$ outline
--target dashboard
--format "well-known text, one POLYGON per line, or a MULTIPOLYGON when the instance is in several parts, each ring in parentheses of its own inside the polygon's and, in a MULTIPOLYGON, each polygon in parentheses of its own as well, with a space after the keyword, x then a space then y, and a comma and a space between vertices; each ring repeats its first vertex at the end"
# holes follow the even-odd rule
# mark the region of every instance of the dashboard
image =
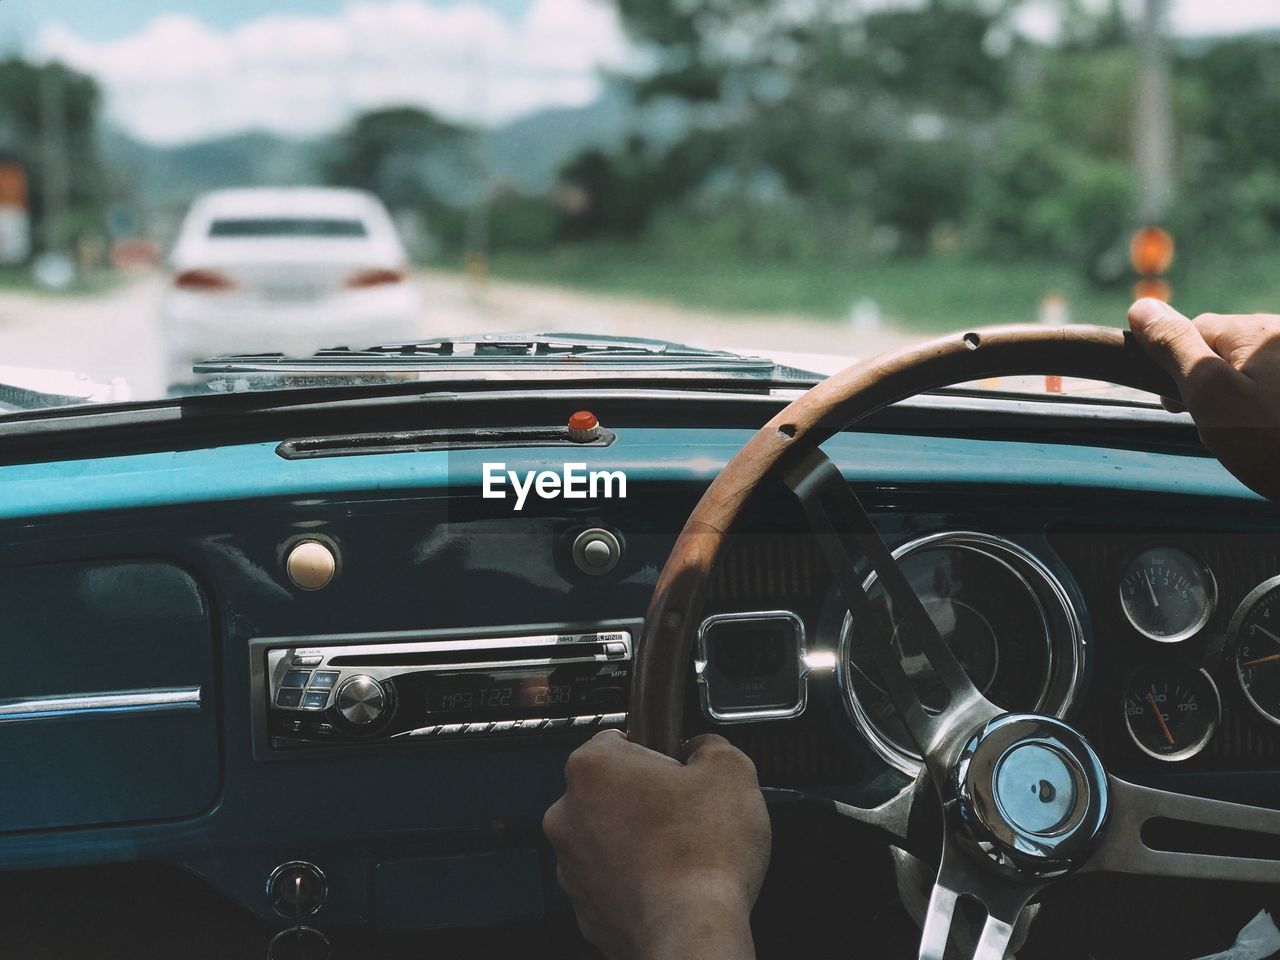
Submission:
MULTIPOLYGON (((334 433, 300 457, 298 436, 101 451, 83 459, 15 458, 0 468, 0 603, 6 659, 0 678, 0 863, 6 871, 154 861, 178 867, 276 932, 300 917, 323 931, 363 926, 398 933, 538 918, 565 908, 539 821, 563 788, 563 761, 576 744, 605 726, 623 726, 633 648, 658 572, 699 494, 779 400, 720 397, 714 409, 616 395, 530 398, 524 415, 553 425, 586 402, 611 429, 607 439, 571 446, 553 434, 506 439, 487 422, 371 450, 334 433), (626 477, 611 495, 573 497, 570 463, 582 465, 589 494, 593 472, 626 477), (530 475, 556 496, 493 497, 496 463, 514 486, 530 475)), ((927 397, 837 436, 823 448, 852 484, 966 669, 997 704, 1066 716, 1086 733, 1110 771, 1134 780, 1258 804, 1280 802, 1280 511, 1246 490, 1200 450, 1184 421, 1155 411, 927 397)), ((877 679, 866 636, 852 624, 796 505, 782 488, 759 496, 716 570, 697 670, 690 664, 687 726, 726 734, 754 758, 763 783, 871 806, 894 794, 919 768, 877 679)), ((892 615, 872 576, 865 583, 879 616, 892 615)))

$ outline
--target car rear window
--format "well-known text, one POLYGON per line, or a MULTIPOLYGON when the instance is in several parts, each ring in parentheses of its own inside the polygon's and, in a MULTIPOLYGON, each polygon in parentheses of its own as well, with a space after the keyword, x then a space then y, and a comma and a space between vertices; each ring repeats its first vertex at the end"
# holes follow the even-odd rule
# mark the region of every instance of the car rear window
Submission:
POLYGON ((362 238, 368 235, 365 224, 358 219, 332 218, 275 217, 271 218, 220 218, 212 221, 209 232, 209 238, 321 237, 326 238, 362 238))

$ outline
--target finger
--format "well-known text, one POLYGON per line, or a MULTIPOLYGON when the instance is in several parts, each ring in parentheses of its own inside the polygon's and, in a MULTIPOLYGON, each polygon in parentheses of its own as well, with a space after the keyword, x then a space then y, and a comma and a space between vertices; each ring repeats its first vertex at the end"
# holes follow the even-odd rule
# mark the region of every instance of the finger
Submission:
POLYGON ((1129 309, 1128 320, 1133 333, 1148 354, 1182 387, 1194 369, 1202 363, 1224 362, 1210 347, 1196 326, 1187 318, 1167 304, 1152 298, 1143 298, 1135 302, 1129 309))
POLYGON ((1178 414, 1186 412, 1186 407, 1177 399, 1166 397, 1161 397, 1160 402, 1163 408, 1167 411, 1174 414, 1178 414))
POLYGON ((755 766, 749 757, 723 737, 713 734, 706 734, 690 739, 685 750, 685 765, 691 768, 705 767, 715 764, 721 764, 741 771, 744 777, 748 775, 754 780, 756 776, 755 766))
POLYGON ((715 734, 703 734, 692 738, 682 744, 680 758, 686 764, 690 763, 698 753, 727 747, 734 749, 729 741, 722 736, 715 734))

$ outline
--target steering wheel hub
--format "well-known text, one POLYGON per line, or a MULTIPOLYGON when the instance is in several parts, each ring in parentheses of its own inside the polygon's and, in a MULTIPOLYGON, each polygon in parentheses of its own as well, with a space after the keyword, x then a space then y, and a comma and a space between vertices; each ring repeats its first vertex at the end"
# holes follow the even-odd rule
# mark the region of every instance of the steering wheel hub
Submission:
POLYGON ((1083 862, 1104 826, 1108 809, 1107 777, 1100 762, 1084 738, 1066 724, 1054 718, 1032 714, 1005 714, 987 722, 965 743, 956 766, 955 792, 958 825, 969 849, 1006 874, 1035 880, 1060 875, 1083 862))

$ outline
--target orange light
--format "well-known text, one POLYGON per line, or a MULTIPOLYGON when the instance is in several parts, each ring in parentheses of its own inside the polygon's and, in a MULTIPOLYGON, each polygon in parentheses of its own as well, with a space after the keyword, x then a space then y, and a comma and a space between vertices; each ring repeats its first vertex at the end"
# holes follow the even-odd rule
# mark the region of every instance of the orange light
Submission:
POLYGON ((229 278, 222 274, 212 270, 204 269, 192 269, 180 272, 174 278, 175 287, 186 290, 195 291, 214 292, 232 290, 236 284, 229 278))
POLYGON ((399 284, 405 280, 405 273, 400 270, 381 268, 371 268, 358 271, 347 279, 346 286, 353 289, 362 289, 386 285, 399 284))
POLYGON ((594 414, 588 411, 577 411, 570 418, 568 424, 570 430, 590 430, 594 428, 598 425, 598 419, 594 414))
POLYGON ((1136 272, 1145 276, 1153 276, 1165 273, 1173 263, 1175 252, 1174 240, 1169 233, 1159 227, 1145 227, 1135 232, 1130 241, 1130 256, 1132 265, 1136 272))
POLYGON ((1166 303, 1171 301, 1171 287, 1164 279, 1147 277, 1138 281, 1133 288, 1133 295, 1134 299, 1152 298, 1166 303))

